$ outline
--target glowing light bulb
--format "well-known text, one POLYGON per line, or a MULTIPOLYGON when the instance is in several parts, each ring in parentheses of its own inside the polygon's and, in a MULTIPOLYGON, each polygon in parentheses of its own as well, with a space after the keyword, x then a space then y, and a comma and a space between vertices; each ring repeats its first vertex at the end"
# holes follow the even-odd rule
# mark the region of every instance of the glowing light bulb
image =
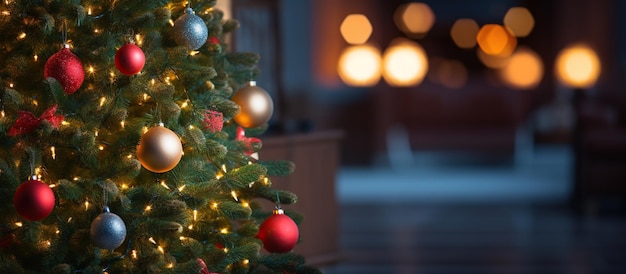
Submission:
POLYGON ((198 213, 196 209, 194 209, 193 212, 193 220, 196 221, 197 221, 197 213, 198 213))
POLYGON ((51 153, 51 155, 53 159, 56 159, 56 156, 55 147, 53 146, 50 147, 51 153))

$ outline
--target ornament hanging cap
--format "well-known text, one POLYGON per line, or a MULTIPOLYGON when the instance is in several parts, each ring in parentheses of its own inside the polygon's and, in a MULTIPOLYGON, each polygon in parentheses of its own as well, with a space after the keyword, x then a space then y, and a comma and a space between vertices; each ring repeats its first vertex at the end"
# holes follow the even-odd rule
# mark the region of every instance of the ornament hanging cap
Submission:
POLYGON ((191 7, 187 7, 185 10, 185 13, 188 14, 195 14, 195 13, 191 7))
POLYGON ((109 207, 105 205, 103 208, 103 211, 101 212, 106 213, 110 213, 110 208, 109 207))
POLYGON ((254 80, 250 80, 248 83, 249 86, 256 86, 256 81, 254 80))
POLYGON ((275 209, 271 212, 275 215, 282 215, 284 214, 284 210, 281 208, 280 203, 280 197, 278 191, 276 193, 276 199, 277 197, 275 209))

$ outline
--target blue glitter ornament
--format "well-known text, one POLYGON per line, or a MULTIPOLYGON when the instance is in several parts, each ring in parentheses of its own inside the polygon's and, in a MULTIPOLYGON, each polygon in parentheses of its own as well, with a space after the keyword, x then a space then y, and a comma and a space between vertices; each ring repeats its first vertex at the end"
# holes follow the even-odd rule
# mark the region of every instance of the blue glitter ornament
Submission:
POLYGON ((208 31, 207 27, 205 23, 201 18, 197 16, 191 8, 187 8, 185 14, 177 19, 174 24, 174 39, 178 45, 187 47, 190 50, 196 50, 203 46, 206 42, 208 37, 208 31))
POLYGON ((112 250, 120 246, 124 241, 127 233, 125 223, 118 215, 111 213, 109 207, 105 206, 102 213, 93 220, 91 224, 90 233, 91 239, 94 245, 104 249, 112 250))

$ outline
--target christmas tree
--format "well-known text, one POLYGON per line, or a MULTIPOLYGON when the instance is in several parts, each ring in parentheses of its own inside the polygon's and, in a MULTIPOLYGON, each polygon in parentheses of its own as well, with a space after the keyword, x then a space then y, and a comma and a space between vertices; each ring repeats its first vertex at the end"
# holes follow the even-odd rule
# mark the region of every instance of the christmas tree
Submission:
POLYGON ((239 27, 236 21, 223 19, 223 13, 214 8, 215 0, 180 1, 154 0, 65 0, 27 1, 7 0, 0 3, 0 104, 0 199, 5 201, 0 207, 0 273, 318 273, 316 269, 305 265, 303 257, 291 251, 298 241, 297 214, 263 207, 262 200, 285 205, 297 202, 294 193, 271 188, 270 176, 287 176, 296 168, 289 161, 259 161, 254 155, 261 149, 261 140, 253 137, 264 132, 272 112, 272 101, 265 91, 251 82, 258 73, 256 65, 260 57, 255 54, 228 52, 224 37, 239 27))

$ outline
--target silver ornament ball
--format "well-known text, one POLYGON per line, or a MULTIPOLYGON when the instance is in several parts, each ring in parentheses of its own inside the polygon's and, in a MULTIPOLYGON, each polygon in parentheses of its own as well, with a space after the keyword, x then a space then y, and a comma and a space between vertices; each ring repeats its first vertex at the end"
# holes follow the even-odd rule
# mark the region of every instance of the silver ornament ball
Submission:
POLYGON ((104 249, 112 250, 120 246, 124 241, 127 233, 124 221, 117 215, 110 212, 109 208, 105 206, 103 212, 94 219, 91 224, 90 233, 91 239, 94 245, 104 249))
POLYGON ((201 18, 197 16, 191 8, 187 8, 185 14, 177 19, 174 24, 174 39, 178 45, 187 47, 190 50, 196 50, 203 46, 206 42, 208 37, 208 29, 205 23, 201 18))

